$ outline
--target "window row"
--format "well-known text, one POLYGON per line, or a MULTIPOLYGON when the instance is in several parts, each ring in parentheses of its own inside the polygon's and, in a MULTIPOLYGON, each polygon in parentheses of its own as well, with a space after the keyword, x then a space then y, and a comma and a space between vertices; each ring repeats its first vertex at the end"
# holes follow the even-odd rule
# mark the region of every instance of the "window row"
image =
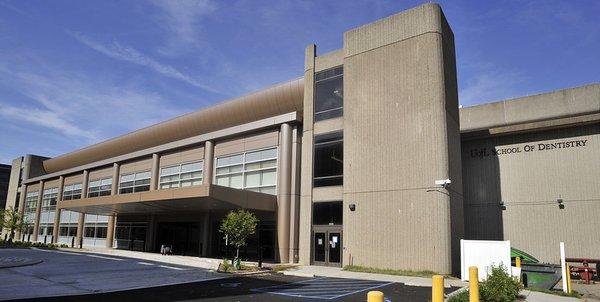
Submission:
POLYGON ((313 183, 314 187, 331 186, 335 186, 342 185, 343 181, 343 134, 341 131, 317 135, 315 136, 314 149, 314 179, 313 183))
POLYGON ((34 191, 32 192, 27 192, 25 200, 25 213, 31 212, 35 212, 36 210, 39 193, 38 191, 34 191))
POLYGON ((140 172, 125 174, 121 175, 120 179, 119 190, 119 194, 122 194, 138 192, 149 191, 150 189, 150 185, 151 171, 143 171, 145 172, 140 172))
POLYGON ((94 180, 89 182, 87 196, 88 198, 91 197, 106 196, 111 195, 112 180, 112 176, 107 178, 100 179, 94 180))
POLYGON ((107 225, 101 224, 85 224, 84 229, 84 237, 91 238, 106 238, 107 236, 107 225))
POLYGON ((58 189, 56 186, 55 188, 51 188, 43 190, 42 201, 42 211, 46 211, 53 210, 56 208, 57 199, 58 195, 58 189))
POLYGON ((83 184, 80 183, 76 184, 64 185, 62 200, 70 200, 79 199, 81 198, 82 190, 82 185, 83 184))
POLYGON ((197 161, 199 162, 194 162, 170 166, 161 168, 160 173, 160 183, 159 185, 160 189, 175 188, 201 185, 203 181, 203 161, 197 161))
POLYGON ((218 185, 240 189, 246 189, 252 191, 261 192, 269 194, 276 194, 277 148, 271 148, 269 149, 261 150, 217 158, 216 163, 215 184, 218 185))

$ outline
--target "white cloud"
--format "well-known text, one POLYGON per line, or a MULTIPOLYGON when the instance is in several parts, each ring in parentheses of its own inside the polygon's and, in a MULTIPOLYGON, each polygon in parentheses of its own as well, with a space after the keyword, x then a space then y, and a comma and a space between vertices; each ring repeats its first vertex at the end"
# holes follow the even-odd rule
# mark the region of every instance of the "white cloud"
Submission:
POLYGON ((159 49, 159 53, 169 56, 177 56, 197 50, 203 44, 201 23, 206 16, 212 13, 216 10, 216 4, 209 0, 182 0, 178 1, 164 0, 156 0, 151 2, 162 11, 156 18, 160 26, 166 29, 168 33, 165 37, 165 44, 159 49))
POLYGON ((121 45, 116 41, 108 45, 101 44, 79 33, 69 33, 76 39, 83 44, 99 52, 112 58, 128 62, 149 68, 167 77, 179 80, 199 88, 215 93, 220 93, 220 92, 189 75, 183 73, 171 66, 160 63, 131 47, 121 45))
POLYGON ((467 106, 516 97, 520 91, 519 86, 524 79, 524 76, 516 72, 508 72, 498 70, 494 71, 480 71, 475 73, 476 75, 471 77, 467 82, 465 88, 459 90, 459 101, 462 106, 467 106))
POLYGON ((42 69, 31 71, 22 65, 15 67, 0 64, 0 80, 9 81, 13 89, 34 102, 15 103, 4 99, 0 101, 0 120, 10 120, 11 124, 26 128, 36 125, 51 134, 56 134, 79 146, 84 146, 108 138, 153 124, 183 113, 186 108, 177 109, 158 94, 131 84, 117 82, 100 78, 92 79, 81 73, 42 69))

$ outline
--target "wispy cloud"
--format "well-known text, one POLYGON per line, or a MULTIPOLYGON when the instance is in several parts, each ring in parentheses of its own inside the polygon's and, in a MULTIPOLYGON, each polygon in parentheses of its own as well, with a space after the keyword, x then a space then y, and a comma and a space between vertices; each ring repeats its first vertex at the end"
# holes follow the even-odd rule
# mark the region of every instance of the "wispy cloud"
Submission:
POLYGON ((95 41, 80 33, 71 33, 69 34, 83 44, 99 52, 112 58, 124 61, 149 68, 167 77, 173 78, 213 93, 220 93, 219 91, 189 75, 186 74, 169 65, 163 64, 131 47, 122 45, 115 41, 107 45, 95 41))
POLYGON ((216 4, 210 0, 182 0, 178 1, 160 0, 155 0, 151 2, 162 12, 155 17, 162 27, 167 30, 167 34, 164 38, 166 43, 158 50, 162 55, 171 56, 176 56, 195 51, 203 45, 203 28, 201 24, 205 17, 214 12, 217 8, 216 4))
POLYGON ((123 133, 153 124, 183 113, 187 108, 176 109, 160 95, 147 89, 138 87, 133 83, 120 83, 110 79, 96 78, 92 79, 82 73, 38 66, 34 71, 25 65, 0 65, 0 80, 9 84, 26 99, 18 102, 0 99, 0 121, 10 120, 11 125, 21 126, 26 129, 34 125, 73 143, 78 146, 84 146, 113 136, 117 133, 123 133))

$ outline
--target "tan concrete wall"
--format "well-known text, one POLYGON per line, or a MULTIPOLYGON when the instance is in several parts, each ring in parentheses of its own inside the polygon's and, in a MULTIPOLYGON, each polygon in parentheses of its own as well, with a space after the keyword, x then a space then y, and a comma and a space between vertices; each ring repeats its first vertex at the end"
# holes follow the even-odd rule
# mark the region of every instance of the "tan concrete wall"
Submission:
MULTIPOLYGON (((121 175, 129 173, 136 172, 150 171, 152 167, 152 158, 146 158, 142 159, 137 160, 124 163, 120 166, 120 173, 121 175)), ((110 170, 112 176, 113 167, 111 167, 110 170)), ((91 177, 90 175, 90 179, 92 179, 91 177)))
POLYGON ((59 187, 59 179, 53 179, 55 180, 51 180, 44 182, 44 190, 48 189, 57 188, 59 187))
POLYGON ((261 133, 253 134, 222 141, 217 141, 215 144, 215 149, 214 153, 215 157, 219 157, 225 155, 239 153, 252 150, 277 146, 279 142, 279 134, 278 130, 272 130, 270 131, 261 133))
POLYGON ((112 177, 113 173, 113 168, 111 165, 110 167, 102 168, 103 169, 91 170, 89 173, 89 181, 93 181, 98 179, 102 179, 108 177, 112 177))
POLYGON ((165 154, 160 157, 160 166, 163 167, 183 163, 197 161, 204 159, 204 147, 196 147, 172 152, 165 154))
POLYGON ((463 202, 456 198, 452 202, 448 190, 438 189, 431 191, 435 180, 449 178, 451 174, 450 157, 458 143, 458 122, 452 120, 450 107, 456 106, 456 77, 452 75, 453 58, 444 53, 444 48, 451 44, 445 39, 452 39, 451 32, 444 28, 444 20, 439 5, 426 4, 418 7, 345 33, 344 88, 344 265, 350 264, 395 269, 430 270, 442 273, 451 273, 452 228, 451 209, 463 202), (351 203, 356 204, 356 211, 350 212, 347 207, 351 203))
POLYGON ((558 263, 559 257, 559 241, 565 242, 568 257, 600 258, 600 236, 598 236, 600 205, 600 124, 596 124, 555 130, 463 141, 462 156, 464 182, 466 238, 472 239, 501 239, 510 240, 512 246, 524 250, 542 261, 558 263), (574 141, 586 142, 574 147, 548 150, 539 150, 540 144, 574 141), (492 155, 492 150, 514 149, 519 151, 509 154, 492 155), (556 199, 563 198, 566 208, 560 211, 556 199), (502 211, 499 205, 502 200, 506 205, 506 210, 502 211), (533 146, 534 149, 526 152, 526 146, 533 146), (482 148, 486 148, 486 153, 482 153, 482 148))
POLYGON ((65 183, 65 185, 82 183, 83 181, 83 173, 79 173, 79 174, 68 176, 65 177, 64 185, 65 183))
POLYGON ((17 196, 20 191, 20 178, 22 158, 20 157, 13 160, 12 163, 11 172, 10 176, 6 202, 5 209, 12 208, 17 210, 18 200, 17 196))

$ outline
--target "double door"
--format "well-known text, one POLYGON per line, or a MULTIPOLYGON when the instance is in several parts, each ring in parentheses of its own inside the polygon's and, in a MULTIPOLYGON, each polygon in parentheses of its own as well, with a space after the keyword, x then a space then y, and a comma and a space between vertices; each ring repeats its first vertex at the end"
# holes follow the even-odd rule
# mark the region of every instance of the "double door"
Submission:
POLYGON ((312 261, 314 265, 332 266, 341 267, 342 263, 342 230, 341 226, 333 226, 321 227, 313 226, 313 240, 312 261))

